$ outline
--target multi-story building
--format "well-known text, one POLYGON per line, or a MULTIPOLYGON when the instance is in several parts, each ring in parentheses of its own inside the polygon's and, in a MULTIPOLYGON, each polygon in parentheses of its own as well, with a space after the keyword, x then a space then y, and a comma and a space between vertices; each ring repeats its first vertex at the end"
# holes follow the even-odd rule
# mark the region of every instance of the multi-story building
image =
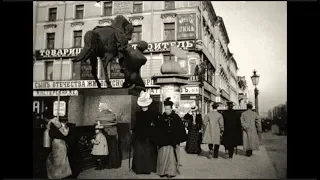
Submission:
MULTIPOLYGON (((133 24, 134 28, 131 43, 132 47, 136 48, 136 43, 142 40, 148 42, 148 49, 144 52, 147 62, 141 69, 141 75, 145 81, 146 86, 154 99, 160 99, 160 87, 153 84, 152 78, 153 74, 160 74, 160 68, 163 62, 169 60, 174 60, 178 62, 186 75, 190 75, 189 84, 181 88, 180 112, 184 114, 191 104, 195 103, 207 113, 211 102, 225 102, 231 99, 238 104, 237 83, 237 64, 228 48, 229 39, 222 18, 217 16, 210 1, 100 1, 101 7, 97 7, 94 1, 46 1, 36 3, 35 47, 37 60, 34 64, 34 110, 41 113, 47 105, 52 108, 53 101, 57 101, 57 90, 61 89, 61 100, 67 102, 65 106, 76 103, 75 96, 81 93, 82 88, 97 88, 91 74, 91 67, 88 62, 74 63, 70 60, 79 54, 84 44, 84 36, 87 31, 91 30, 96 26, 110 25, 112 21, 118 14, 122 14, 133 24), (204 88, 203 94, 194 74, 195 66, 203 61, 206 65, 204 88), (178 58, 170 54, 170 46, 176 46, 188 52, 188 59, 178 58), (202 94, 205 98, 202 103, 202 94)), ((110 77, 113 88, 120 88, 124 79, 119 70, 119 65, 113 61, 110 65, 110 77)), ((98 79, 105 80, 100 60, 98 66, 98 79)))

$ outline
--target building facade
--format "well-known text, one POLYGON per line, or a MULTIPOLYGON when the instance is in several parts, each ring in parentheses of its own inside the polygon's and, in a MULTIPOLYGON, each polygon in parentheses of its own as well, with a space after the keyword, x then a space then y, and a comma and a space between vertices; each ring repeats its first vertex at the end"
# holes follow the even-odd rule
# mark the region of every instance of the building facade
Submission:
MULTIPOLYGON (((145 82, 147 88, 154 99, 160 99, 160 87, 153 83, 152 76, 160 73, 160 67, 164 61, 172 60, 177 61, 185 74, 190 76, 189 83, 181 88, 181 99, 179 113, 185 114, 192 104, 196 104, 207 113, 212 102, 220 102, 224 104, 230 100, 239 105, 237 72, 238 68, 235 60, 229 50, 228 45, 230 41, 227 34, 226 28, 221 17, 217 16, 210 1, 100 1, 101 7, 97 7, 94 1, 43 1, 36 4, 35 16, 36 20, 34 33, 35 35, 34 42, 36 62, 34 64, 34 111, 41 113, 46 107, 52 108, 53 101, 57 101, 58 90, 60 90, 61 101, 65 101, 67 111, 69 105, 76 103, 69 100, 74 96, 78 96, 83 88, 97 88, 92 76, 90 62, 74 63, 70 60, 82 51, 84 44, 84 38, 85 33, 97 26, 103 26, 110 25, 115 17, 119 14, 123 15, 133 24, 134 28, 131 43, 132 47, 136 48, 136 43, 142 40, 148 42, 148 49, 144 52, 147 62, 141 69, 141 75, 145 82), (194 74, 195 67, 202 62, 206 65, 204 90, 203 92, 194 74), (170 54, 170 46, 176 46, 188 52, 188 59, 178 58, 170 54)), ((111 81, 113 88, 120 88, 124 79, 117 63, 112 61, 109 68, 111 81)), ((100 60, 98 66, 98 77, 104 82, 104 75, 100 60)))

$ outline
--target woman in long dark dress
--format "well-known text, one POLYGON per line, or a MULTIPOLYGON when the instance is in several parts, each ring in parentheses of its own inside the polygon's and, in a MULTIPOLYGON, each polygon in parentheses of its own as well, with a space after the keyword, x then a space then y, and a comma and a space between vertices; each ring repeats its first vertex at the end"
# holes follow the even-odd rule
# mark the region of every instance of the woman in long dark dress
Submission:
POLYGON ((180 173, 179 169, 178 156, 177 150, 178 151, 180 150, 178 144, 183 142, 187 140, 185 129, 182 122, 181 118, 172 110, 173 103, 168 97, 164 102, 164 107, 165 111, 158 121, 156 125, 157 132, 156 138, 156 142, 159 147, 157 163, 157 174, 161 176, 173 177, 180 173))
POLYGON ((191 106, 191 116, 190 114, 186 114, 184 117, 184 119, 188 121, 188 137, 186 145, 186 152, 189 154, 200 154, 201 152, 201 136, 200 132, 202 128, 202 119, 201 114, 197 113, 198 108, 197 106, 193 106, 192 108, 191 106))
POLYGON ((121 166, 122 156, 121 151, 118 134, 117 127, 116 116, 108 107, 106 103, 100 103, 99 106, 99 111, 100 111, 98 115, 97 120, 104 128, 103 132, 107 140, 108 146, 109 156, 108 154, 106 161, 105 159, 106 164, 105 164, 104 168, 109 169, 116 168, 120 168, 121 166))
POLYGON ((157 158, 157 147, 153 140, 153 136, 155 129, 155 124, 158 118, 159 118, 159 114, 151 111, 148 107, 152 102, 149 94, 142 91, 138 99, 137 104, 141 107, 141 111, 136 113, 136 122, 132 129, 133 137, 133 150, 132 170, 137 174, 149 174, 152 172, 156 172, 157 158))

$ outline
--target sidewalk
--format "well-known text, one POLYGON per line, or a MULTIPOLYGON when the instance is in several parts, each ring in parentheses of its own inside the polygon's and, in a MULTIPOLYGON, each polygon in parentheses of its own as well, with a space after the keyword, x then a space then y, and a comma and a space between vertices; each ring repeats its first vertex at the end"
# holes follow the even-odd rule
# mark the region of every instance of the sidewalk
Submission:
MULTIPOLYGON (((208 149, 207 145, 202 145, 203 152, 200 156, 187 154, 184 150, 185 144, 181 144, 181 149, 180 153, 181 163, 183 165, 180 169, 181 174, 175 177, 175 178, 179 179, 183 178, 190 179, 196 178, 217 179, 215 178, 224 179, 276 179, 277 177, 276 171, 270 159, 264 146, 260 146, 260 150, 253 153, 253 156, 249 158, 243 155, 242 147, 238 147, 238 154, 234 155, 233 159, 225 159, 222 157, 224 154, 224 147, 220 145, 220 151, 218 159, 207 159, 208 149)), ((83 172, 78 176, 78 179, 112 179, 116 178, 127 179, 156 179, 160 177, 155 174, 145 175, 136 175, 133 171, 129 172, 128 167, 128 160, 124 160, 121 168, 117 169, 97 171, 93 169, 90 169, 83 172)))

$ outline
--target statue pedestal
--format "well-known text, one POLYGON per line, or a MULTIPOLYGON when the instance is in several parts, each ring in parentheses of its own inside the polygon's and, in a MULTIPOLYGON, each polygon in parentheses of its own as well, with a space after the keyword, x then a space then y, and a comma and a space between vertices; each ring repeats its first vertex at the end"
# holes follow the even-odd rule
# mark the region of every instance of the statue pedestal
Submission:
POLYGON ((130 136, 131 122, 135 122, 135 114, 139 108, 137 104, 137 100, 140 93, 140 91, 135 89, 131 90, 127 89, 84 89, 79 91, 79 96, 70 97, 69 103, 68 114, 68 118, 69 122, 74 123, 78 126, 84 126, 91 125, 93 126, 96 122, 96 118, 99 111, 98 108, 100 102, 107 103, 109 109, 110 109, 116 114, 117 120, 117 126, 118 130, 119 140, 121 144, 122 155, 123 159, 127 159, 130 140, 130 136))
MULTIPOLYGON (((189 76, 178 74, 164 74, 160 75, 157 75, 153 76, 153 77, 155 84, 160 85, 160 92, 161 90, 160 96, 160 100, 163 102, 167 97, 171 97, 171 101, 174 103, 173 108, 174 110, 178 109, 180 101, 181 96, 180 87, 184 85, 188 84, 188 80, 189 76)), ((163 110, 164 112, 164 108, 162 108, 163 110)), ((177 114, 179 113, 177 112, 176 112, 177 114)))

